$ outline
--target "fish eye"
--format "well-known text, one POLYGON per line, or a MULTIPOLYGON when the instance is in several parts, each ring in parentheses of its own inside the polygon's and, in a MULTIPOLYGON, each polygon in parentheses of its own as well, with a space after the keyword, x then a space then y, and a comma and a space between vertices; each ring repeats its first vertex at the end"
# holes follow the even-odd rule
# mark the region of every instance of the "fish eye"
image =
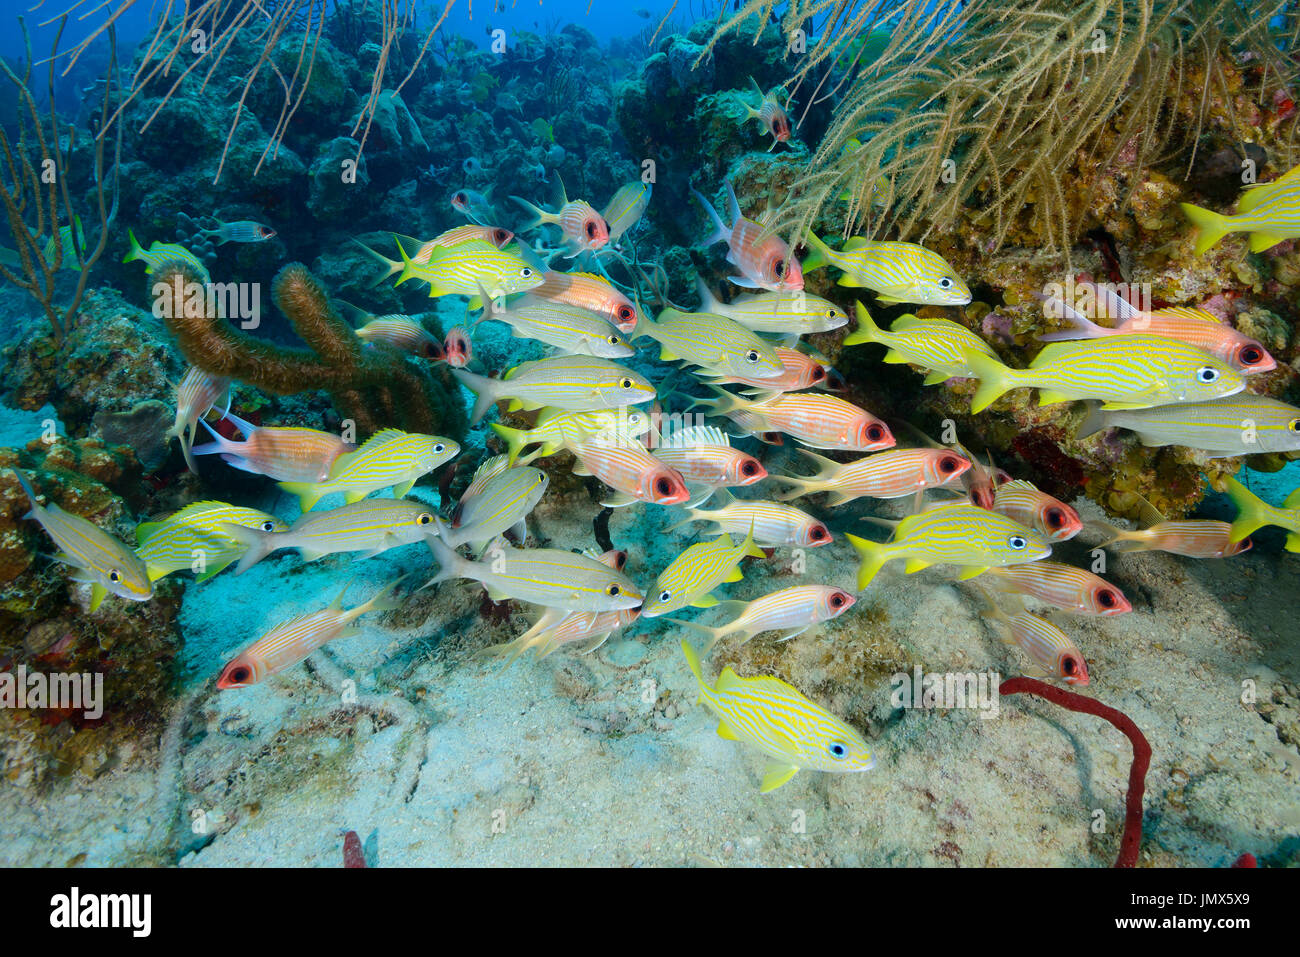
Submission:
POLYGON ((759 359, 759 353, 755 350, 749 350, 746 354, 746 360, 751 363, 756 363, 759 359))
POLYGON ((625 389, 631 389, 633 386, 633 381, 629 378, 625 377, 619 381, 620 388, 625 389))
POLYGON ((432 515, 426 512, 427 513, 421 513, 417 518, 417 523, 420 525, 429 525, 432 521, 432 515))
POLYGON ((605 588, 605 594, 606 594, 612 597, 617 596, 621 593, 621 587, 617 584, 611 584, 605 588))
POLYGON ((531 278, 533 274, 533 270, 529 267, 525 267, 519 271, 522 278, 531 278))
POLYGON ((783 274, 785 266, 783 261, 777 261, 773 267, 773 273, 775 277, 780 278, 783 274))
POLYGON ((1253 345, 1249 345, 1242 350, 1240 354, 1241 360, 1248 364, 1256 364, 1263 360, 1263 356, 1262 349, 1253 345))
POLYGON ((669 601, 673 594, 669 591, 665 590, 660 593, 658 597, 660 602, 665 602, 669 601))
POLYGON ((589 220, 586 224, 586 232, 589 238, 594 238, 597 231, 594 221, 589 220))
POLYGON ((1115 607, 1117 603, 1115 594, 1110 589, 1100 589, 1097 594, 1097 601, 1100 606, 1107 608, 1115 607))
POLYGON ((826 374, 825 369, 819 365, 816 365, 812 373, 812 378, 815 380, 820 380, 824 378, 826 374))
POLYGON ((837 318, 836 310, 832 308, 826 311, 825 314, 826 317, 832 319, 837 318))
POLYGON ((1045 514, 1045 518, 1048 525, 1053 528, 1059 528, 1063 526, 1065 522, 1065 518, 1064 513, 1059 509, 1054 507, 1048 509, 1045 514))
POLYGON ((634 311, 630 306, 622 305, 617 309, 617 315, 621 321, 628 321, 634 318, 634 311))
POLYGON ((939 461, 939 471, 946 473, 952 473, 956 471, 959 464, 956 458, 945 456, 939 461))
POLYGON ((467 198, 466 194, 462 192, 459 192, 453 195, 452 202, 459 204, 467 204, 467 198))
POLYGON ((844 599, 842 595, 838 593, 831 595, 829 603, 832 608, 840 608, 844 603, 844 599))
POLYGON ((264 521, 261 525, 261 530, 266 532, 270 532, 274 531, 275 526, 273 522, 269 521, 264 521))
POLYGON ((1077 672, 1077 667, 1073 657, 1068 656, 1064 658, 1062 665, 1062 670, 1065 676, 1069 676, 1073 675, 1077 672))
POLYGON ((617 345, 620 341, 620 337, 612 334, 607 337, 607 342, 613 345, 617 345))
POLYGON ((847 755, 848 751, 845 745, 841 742, 835 741, 828 744, 828 753, 833 757, 837 759, 844 759, 847 755))
POLYGON ((942 289, 947 289, 951 288, 953 284, 951 279, 947 277, 943 277, 939 279, 938 284, 942 289))
POLYGON ((810 540, 815 541, 823 540, 829 537, 828 531, 824 526, 816 525, 818 526, 813 526, 809 533, 810 540))
POLYGON ((510 235, 506 230, 498 228, 498 229, 493 230, 492 235, 495 243, 503 245, 508 242, 510 235))
POLYGON ((230 680, 236 683, 244 683, 249 677, 249 670, 244 666, 238 666, 229 673, 230 680))
POLYGON ((1027 541, 1023 536, 1013 535, 1008 540, 1008 545, 1015 550, 1023 550, 1027 545, 1027 541))
POLYGON ((751 461, 746 461, 741 464, 740 471, 743 476, 754 476, 757 472, 757 466, 755 462, 751 461))
POLYGON ((1290 432, 1300 432, 1300 418, 1290 420, 1287 427, 1290 432))
POLYGON ((1208 384, 1217 381, 1220 377, 1219 371, 1210 366, 1203 366, 1196 371, 1196 377, 1199 382, 1208 384))
POLYGON ((869 440, 874 442, 883 440, 884 434, 883 428, 881 426, 873 424, 868 427, 866 431, 866 435, 869 440))
POLYGON ((116 583, 121 581, 121 577, 118 571, 115 569, 110 571, 109 576, 110 581, 116 583))
POLYGON ((667 477, 660 477, 655 482, 655 488, 657 493, 663 496, 671 494, 672 488, 672 484, 667 477))
POLYGON ((436 453, 442 453, 446 448, 444 444, 440 443, 434 445, 433 450, 436 453))

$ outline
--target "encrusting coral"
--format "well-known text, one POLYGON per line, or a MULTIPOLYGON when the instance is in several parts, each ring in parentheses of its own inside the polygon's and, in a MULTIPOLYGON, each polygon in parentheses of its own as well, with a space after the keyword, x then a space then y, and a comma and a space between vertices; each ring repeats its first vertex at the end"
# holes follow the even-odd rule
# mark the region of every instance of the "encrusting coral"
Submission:
POLYGON ((259 339, 233 327, 221 315, 192 267, 178 259, 159 264, 152 287, 159 296, 158 308, 190 363, 211 374, 232 378, 275 395, 288 395, 319 387, 329 393, 340 413, 355 422, 359 435, 369 434, 389 425, 416 432, 462 437, 465 430, 464 408, 453 388, 386 343, 364 343, 332 307, 323 287, 304 265, 292 263, 280 270, 273 283, 272 298, 308 348, 284 347, 259 339))

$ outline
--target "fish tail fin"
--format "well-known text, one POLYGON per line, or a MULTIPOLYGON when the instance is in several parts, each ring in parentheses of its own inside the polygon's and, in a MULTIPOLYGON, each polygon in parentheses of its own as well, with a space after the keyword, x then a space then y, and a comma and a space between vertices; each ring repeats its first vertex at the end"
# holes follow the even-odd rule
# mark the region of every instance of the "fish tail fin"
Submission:
POLYGON ((845 338, 843 345, 847 346, 871 342, 882 342, 882 331, 874 321, 866 307, 860 301, 856 305, 856 312, 858 323, 857 328, 845 338))
POLYGON ((1016 387, 1014 380, 1014 371, 995 358, 978 352, 973 351, 967 354, 967 361, 970 368, 979 379, 979 385, 972 399, 971 413, 977 413, 985 409, 1006 392, 1016 387))
POLYGON ((209 433, 214 441, 197 446, 191 446, 190 451, 193 455, 199 455, 232 452, 233 444, 209 425, 205 419, 201 418, 197 420, 209 433))
POLYGON ((40 508, 36 500, 36 494, 28 481, 24 476, 20 470, 16 469, 9 470, 14 474, 29 500, 31 508, 24 516, 26 518, 35 517, 38 508, 40 508))
POLYGON ((513 466, 523 448, 529 444, 526 434, 523 430, 512 428, 498 422, 488 424, 492 430, 507 443, 508 465, 513 466))
POLYGON ((130 228, 128 228, 129 249, 126 255, 122 261, 125 263, 144 259, 144 251, 130 228))
POLYGON ((708 388, 716 395, 712 398, 694 398, 694 405, 706 408, 715 414, 720 415, 743 408, 748 404, 746 400, 717 386, 708 385, 708 388))
POLYGON ((778 482, 785 483, 790 486, 772 494, 772 498, 776 501, 790 501, 805 495, 812 494, 822 490, 815 482, 815 476, 790 476, 774 473, 771 477, 778 482))
POLYGON ((438 571, 421 587, 427 587, 454 578, 471 577, 463 573, 466 567, 471 564, 457 553, 439 538, 434 536, 427 536, 426 543, 438 564, 438 571))
POLYGON ((1089 403, 1087 414, 1074 435, 1076 440, 1087 438, 1107 428, 1109 424, 1107 413, 1096 403, 1089 403))
POLYGON ((1196 254, 1205 253, 1233 230, 1232 224, 1226 216, 1189 203, 1179 203, 1180 207, 1196 231, 1196 254))
POLYGON ((724 242, 728 240, 730 233, 726 225, 712 205, 699 191, 692 188, 691 193, 704 210, 714 228, 714 230, 705 241, 704 245, 711 245, 717 242, 724 242))
POLYGON ((471 373, 463 369, 453 368, 451 371, 454 377, 464 386, 476 394, 476 399, 471 416, 471 425, 479 423, 497 399, 497 380, 471 373))
POLYGON ((385 271, 368 284, 372 287, 377 285, 393 275, 403 271, 403 261, 391 259, 356 239, 351 241, 372 258, 385 267, 385 271))
POLYGON ((362 606, 357 614, 363 614, 369 612, 393 610, 404 604, 402 600, 394 597, 393 593, 406 576, 400 576, 386 585, 362 606))
POLYGON ((815 232, 810 228, 805 231, 805 238, 811 251, 808 256, 801 263, 801 269, 805 273, 831 265, 833 252, 827 244, 815 234, 815 232))
POLYGON ((534 204, 517 196, 509 197, 532 215, 533 219, 519 229, 520 233, 529 231, 547 223, 554 224, 558 223, 558 216, 545 210, 534 204))
POLYGON ((710 627, 683 619, 667 617, 665 620, 698 632, 706 636, 708 640, 704 650, 705 655, 728 632, 729 626, 710 627))
POLYGON ((1102 533, 1103 537, 1095 546, 1095 548, 1102 548, 1120 545, 1124 546, 1123 550, 1140 550, 1140 533, 1123 529, 1103 521, 1092 521, 1087 524, 1092 528, 1102 533))
POLYGON ((852 546, 859 555, 860 559, 857 581, 857 587, 859 591, 864 590, 887 562, 891 556, 886 545, 861 538, 846 532, 846 537, 852 546))
POLYGON ((323 496, 325 492, 316 483, 298 482, 279 482, 278 485, 282 490, 299 498, 300 508, 303 513, 311 511, 323 496))
POLYGON ((247 547, 235 568, 235 575, 241 575, 276 549, 273 537, 276 533, 267 532, 241 525, 224 523, 219 526, 228 535, 247 547))
POLYGON ((733 187, 729 180, 724 179, 723 183, 727 193, 728 201, 728 209, 729 215, 733 224, 737 222, 741 219, 741 214, 737 196, 733 187))
POLYGON ((1234 544, 1241 541, 1258 529, 1270 523, 1270 518, 1267 511, 1268 505, 1248 489, 1235 478, 1229 478, 1226 489, 1228 495, 1239 511, 1231 526, 1230 541, 1234 544))

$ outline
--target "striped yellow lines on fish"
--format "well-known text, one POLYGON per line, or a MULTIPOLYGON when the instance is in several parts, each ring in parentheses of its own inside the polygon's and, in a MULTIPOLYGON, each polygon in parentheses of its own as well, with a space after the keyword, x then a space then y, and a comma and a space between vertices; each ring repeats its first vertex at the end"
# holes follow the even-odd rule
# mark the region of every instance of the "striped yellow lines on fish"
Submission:
POLYGON ((685 640, 681 647, 699 690, 699 698, 719 719, 717 734, 725 739, 739 741, 762 752, 768 759, 760 791, 764 794, 783 786, 801 769, 836 772, 862 772, 874 768, 874 757, 860 733, 779 678, 765 676, 741 678, 729 667, 724 668, 713 687, 704 680, 698 656, 685 640))
POLYGON ((1102 399, 1105 409, 1145 408, 1175 403, 1203 401, 1240 392, 1246 387, 1242 375, 1221 360, 1200 349, 1172 339, 1138 334, 1089 340, 1052 343, 1045 347, 1025 370, 1013 369, 984 354, 969 354, 969 364, 981 381, 972 401, 972 412, 981 412, 1007 391, 1022 388, 1038 388, 1040 406, 1080 399, 1102 399))
POLYGON ((726 625, 707 627, 694 622, 671 618, 667 620, 702 632, 709 637, 709 642, 703 653, 707 653, 718 640, 735 635, 740 635, 743 644, 757 635, 769 631, 781 631, 778 641, 789 640, 802 634, 817 625, 840 616, 855 604, 857 598, 842 589, 824 585, 799 585, 778 590, 751 601, 723 601, 717 608, 735 616, 726 625))
POLYGON ((1234 395, 1196 403, 1183 403, 1146 409, 1107 411, 1093 407, 1075 437, 1081 439, 1107 428, 1120 428, 1135 432, 1143 445, 1151 447, 1178 445, 1207 452, 1212 459, 1250 454, 1300 450, 1300 409, 1270 397, 1241 392, 1234 395))
POLYGON ((871 242, 862 237, 850 237, 839 250, 832 249, 809 229, 805 235, 812 252, 802 263, 805 273, 833 264, 843 272, 837 283, 846 287, 871 289, 882 303, 907 303, 937 305, 965 305, 971 302, 971 291, 953 268, 943 257, 917 244, 902 242, 871 242))
POLYGON ((311 653, 328 642, 356 634, 355 620, 367 613, 394 609, 401 604, 391 596, 401 579, 387 585, 366 602, 351 609, 343 609, 342 600, 349 586, 345 586, 326 609, 297 616, 277 625, 227 663, 217 680, 217 687, 222 690, 247 687, 284 671, 308 657, 311 653))
POLYGON ((990 616, 994 627, 1003 641, 1020 648, 1033 663, 1026 673, 1036 677, 1049 677, 1068 684, 1082 687, 1089 684, 1089 670, 1085 659, 1075 643, 1061 630, 1045 618, 1023 611, 1008 617, 991 599, 986 597, 991 610, 990 616))
POLYGON ((480 287, 486 289, 493 298, 530 291, 542 284, 542 277, 539 270, 513 247, 499 249, 490 242, 471 240, 453 246, 432 248, 428 263, 416 263, 410 258, 401 242, 396 241, 403 267, 395 285, 400 285, 411 278, 428 282, 430 298, 452 295, 468 297, 470 309, 480 307, 480 287))
POLYGON ((575 475, 593 475, 615 491, 600 504, 611 508, 629 505, 639 501, 663 505, 673 505, 685 502, 691 497, 681 474, 651 454, 638 443, 592 437, 575 445, 573 450, 577 460, 573 469, 575 475))
POLYGON ((367 343, 385 343, 412 355, 436 361, 445 358, 445 351, 441 343, 420 324, 407 315, 390 314, 371 317, 368 322, 356 329, 356 337, 367 343))
POLYGON ((1121 552, 1162 551, 1194 558, 1220 558, 1238 554, 1249 549, 1252 545, 1243 527, 1216 520, 1169 520, 1148 502, 1140 497, 1139 528, 1132 530, 1123 530, 1103 522, 1090 522, 1108 536, 1098 545, 1121 552))
POLYGON ((1149 312, 1138 309, 1111 288, 1090 283, 1079 283, 1074 287, 1081 292, 1080 304, 1087 303, 1100 315, 1109 317, 1118 324, 1113 328, 1098 326, 1072 305, 1056 297, 1044 297, 1044 314, 1049 317, 1064 318, 1071 327, 1066 330, 1039 335, 1038 340, 1047 342, 1097 338, 1120 335, 1143 334, 1171 338, 1199 348, 1219 358, 1244 374, 1262 373, 1276 369, 1277 363, 1260 342, 1238 331, 1206 310, 1190 307, 1169 307, 1149 312))
POLYGON ((746 394, 752 397, 763 396, 771 393, 800 391, 815 386, 825 386, 828 381, 828 366, 814 357, 794 348, 776 345, 773 350, 783 367, 783 371, 776 376, 764 378, 742 375, 712 375, 709 381, 715 384, 739 384, 753 386, 746 394))
POLYGON ((763 433, 782 432, 811 447, 852 451, 874 451, 893 447, 895 440, 887 425, 869 412, 836 397, 817 393, 782 393, 754 399, 745 399, 713 386, 714 399, 696 399, 695 404, 712 410, 714 414, 725 415, 748 434, 759 436, 763 433))
MULTIPOLYGON (((501 250, 507 249, 514 241, 514 234, 504 228, 472 224, 466 224, 443 232, 433 239, 426 241, 394 233, 390 234, 395 243, 404 248, 408 244, 416 250, 410 257, 410 262, 418 266, 428 266, 439 250, 474 242, 490 245, 501 250)), ((376 285, 391 276, 401 273, 404 268, 402 260, 393 260, 354 238, 353 243, 386 267, 385 272, 371 281, 370 285, 376 285)), ((515 252, 524 251, 516 244, 515 252)))
POLYGON ((1048 561, 1037 561, 1028 563, 988 569, 984 582, 995 587, 1029 596, 1059 609, 1090 615, 1107 616, 1125 613, 1132 610, 1131 604, 1119 589, 1087 570, 1048 561))
POLYGON ((543 300, 529 301, 529 297, 509 305, 493 299, 483 292, 483 314, 474 322, 497 321, 510 326, 517 335, 537 340, 552 346, 563 353, 595 356, 612 359, 630 357, 636 353, 624 337, 601 315, 580 307, 543 300))
POLYGON ((23 517, 37 521, 59 548, 58 559, 73 568, 72 581, 91 585, 90 611, 94 612, 109 593, 133 601, 144 601, 153 597, 153 585, 145 565, 126 545, 85 519, 67 512, 52 502, 44 507, 38 504, 33 489, 21 472, 10 469, 30 501, 31 508, 23 517))
POLYGON ((364 552, 359 558, 367 558, 392 548, 433 539, 435 517, 429 507, 421 502, 399 499, 371 498, 328 511, 304 514, 285 532, 270 532, 228 524, 222 526, 223 531, 245 544, 248 548, 236 567, 236 575, 240 575, 274 551, 284 548, 297 548, 304 561, 314 561, 328 554, 357 551, 364 552))
POLYGON ((696 284, 701 300, 700 312, 724 316, 753 331, 793 336, 831 331, 847 324, 849 318, 840 307, 826 299, 801 291, 764 292, 738 296, 725 304, 717 299, 701 278, 696 284))
POLYGON ((470 423, 478 423, 494 402, 510 398, 510 410, 552 407, 568 411, 588 411, 611 410, 652 401, 656 391, 644 377, 624 366, 594 356, 559 356, 522 363, 510 370, 500 379, 492 379, 457 369, 452 372, 461 384, 478 395, 470 423))
POLYGON ((751 499, 738 499, 721 489, 714 494, 716 509, 689 508, 689 517, 668 528, 669 532, 696 521, 711 523, 705 534, 719 531, 737 534, 751 528, 755 543, 771 547, 787 546, 804 547, 816 547, 829 544, 833 539, 825 524, 802 510, 775 502, 751 499))
POLYGON ((924 381, 925 385, 936 384, 954 377, 974 377, 974 372, 969 363, 969 354, 975 353, 997 358, 993 348, 979 336, 964 326, 950 320, 939 318, 922 318, 909 314, 896 318, 888 332, 876 325, 865 306, 858 302, 856 307, 858 327, 844 339, 844 346, 873 342, 889 347, 883 361, 892 364, 914 364, 930 370, 924 381))
POLYGON ((356 448, 337 435, 308 428, 255 426, 227 411, 223 417, 232 423, 246 437, 241 443, 225 438, 200 419, 213 442, 192 448, 193 455, 216 454, 233 467, 278 481, 301 482, 316 482, 325 480, 334 462, 343 454, 356 448))
POLYGON ((731 447, 727 435, 717 428, 706 426, 692 426, 675 430, 662 438, 654 450, 655 457, 677 471, 694 494, 691 505, 696 506, 703 504, 718 488, 749 486, 766 477, 768 473, 761 463, 752 456, 731 447))
POLYGON ((507 456, 501 455, 485 461, 479 468, 470 487, 464 492, 447 525, 439 521, 434 522, 439 535, 452 549, 468 541, 479 554, 497 537, 512 528, 517 541, 523 542, 527 535, 526 519, 546 491, 550 478, 539 469, 525 466, 507 467, 507 456))
POLYGON ((756 378, 771 378, 783 374, 784 366, 771 344, 740 324, 723 316, 700 312, 692 313, 666 308, 652 321, 647 318, 638 324, 632 340, 648 336, 660 344, 660 361, 682 360, 717 375, 756 378))
POLYGON ((993 567, 1036 561, 1051 554, 1051 544, 1041 534, 1009 518, 968 503, 961 502, 933 507, 905 518, 895 525, 893 537, 886 544, 846 535, 861 559, 858 575, 858 590, 864 589, 884 565, 893 560, 906 560, 906 573, 911 574, 937 563, 962 566, 961 580, 972 578, 993 567))
POLYGON ((143 261, 146 266, 146 274, 152 275, 164 261, 175 259, 183 262, 198 274, 199 282, 206 283, 211 281, 207 268, 201 260, 185 247, 179 244, 154 241, 147 250, 142 248, 131 230, 128 228, 129 250, 122 262, 143 261))
POLYGON ((184 459, 190 471, 197 474, 192 449, 198 421, 224 397, 228 411, 231 380, 225 377, 212 375, 194 366, 190 366, 176 388, 176 412, 174 424, 163 434, 166 441, 174 437, 179 439, 184 459))
POLYGON ((711 607, 718 602, 710 593, 721 584, 743 580, 740 564, 744 557, 766 557, 754 541, 752 528, 739 546, 725 533, 713 542, 698 542, 687 547, 659 574, 642 609, 642 616, 648 618, 660 616, 691 605, 702 608, 711 607))
POLYGON ((461 447, 452 439, 386 428, 372 436, 360 448, 336 458, 327 477, 322 482, 279 482, 280 489, 299 497, 302 510, 308 512, 327 494, 343 492, 347 504, 352 504, 379 489, 392 487, 397 498, 407 494, 418 478, 432 471, 459 453, 461 447))
POLYGON ((481 583, 494 602, 512 599, 570 611, 612 611, 639 607, 644 597, 629 578, 599 560, 583 554, 552 548, 514 548, 500 538, 488 545, 483 561, 470 561, 462 557, 437 537, 427 540, 440 569, 426 586, 454 578, 466 578, 481 583))
POLYGON ((1228 478, 1227 493, 1237 508, 1239 513, 1231 526, 1230 542, 1241 543, 1254 531, 1265 526, 1274 526, 1287 530, 1285 545, 1287 551, 1300 553, 1300 489, 1293 491, 1284 501, 1280 508, 1266 503, 1234 478, 1228 478))
POLYGON ((940 487, 962 476, 971 466, 970 461, 957 453, 944 449, 894 449, 867 456, 850 463, 838 463, 801 448, 802 454, 818 465, 818 471, 810 476, 779 475, 774 478, 790 487, 775 497, 782 501, 824 491, 830 493, 827 503, 833 506, 841 505, 861 497, 892 499, 914 494, 924 489, 940 487))
POLYGON ((1255 253, 1262 252, 1288 239, 1300 237, 1300 179, 1294 169, 1273 182, 1253 185, 1239 200, 1237 215, 1224 215, 1187 203, 1178 204, 1196 230, 1196 253, 1201 254, 1209 250, 1225 236, 1237 232, 1249 233, 1249 250, 1255 253))
POLYGON ((523 448, 537 443, 540 447, 528 460, 551 455, 563 448, 571 449, 591 436, 600 436, 610 441, 633 442, 652 429, 652 420, 649 414, 636 408, 626 407, 621 409, 584 412, 571 412, 550 408, 541 409, 532 429, 515 429, 499 423, 490 423, 490 428, 507 443, 509 461, 514 464, 523 448))
POLYGON ((289 526, 278 518, 260 510, 217 501, 201 501, 190 504, 161 521, 140 523, 136 529, 137 544, 136 555, 145 563, 149 580, 154 581, 176 571, 188 569, 195 572, 200 583, 215 575, 244 554, 246 545, 226 532, 222 526, 229 524, 258 529, 264 532, 285 532, 289 526))
POLYGON ((603 217, 607 224, 609 243, 615 243, 641 220, 651 198, 653 186, 649 182, 636 181, 620 187, 611 199, 603 212, 603 217))

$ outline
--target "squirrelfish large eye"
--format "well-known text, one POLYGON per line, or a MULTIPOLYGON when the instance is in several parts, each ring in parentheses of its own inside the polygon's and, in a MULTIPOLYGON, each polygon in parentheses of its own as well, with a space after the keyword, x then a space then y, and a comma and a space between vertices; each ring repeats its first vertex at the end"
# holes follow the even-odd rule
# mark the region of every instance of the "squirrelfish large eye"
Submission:
POLYGON ((250 676, 249 670, 244 666, 240 666, 233 669, 229 674, 229 678, 231 682, 241 684, 247 681, 250 676))
POLYGON ((741 464, 740 469, 741 474, 748 477, 757 474, 758 467, 756 462, 752 461, 746 461, 741 464))
POLYGON ((879 425, 872 424, 866 429, 866 435, 869 441, 876 442, 883 440, 884 436, 884 429, 879 425))
POLYGON ((672 484, 667 477, 660 477, 655 482, 655 489, 658 494, 662 496, 668 496, 672 491, 672 484))
POLYGON ((1249 365, 1253 365, 1262 361, 1263 357, 1263 349, 1253 345, 1248 345, 1241 350, 1240 354, 1240 358, 1242 362, 1249 365))
POLYGON ((1065 517, 1063 512, 1059 509, 1054 507, 1048 509, 1045 514, 1045 521, 1048 526, 1055 529, 1062 527, 1065 522, 1065 517))
POLYGON ((772 270, 776 278, 781 278, 785 269, 785 265, 783 261, 779 260, 773 264, 772 270))
POLYGON ((1014 535, 1008 538, 1008 545, 1014 550, 1022 550, 1027 546, 1027 542, 1025 538, 1017 535, 1014 535))
POLYGON ((1117 600, 1114 592, 1108 589, 1102 589, 1097 592, 1096 598, 1099 605, 1105 608, 1111 608, 1117 606, 1117 600))
POLYGON ((506 230, 498 228, 493 230, 492 235, 494 243, 500 246, 504 246, 509 241, 511 234, 506 230))
POLYGON ((1220 378, 1220 374, 1218 370, 1208 366, 1203 366, 1196 371, 1196 377, 1199 382, 1208 384, 1216 382, 1220 378))
POLYGON ((810 541, 823 541, 829 539, 829 532, 824 526, 816 525, 809 530, 809 537, 810 541))
POLYGON ((624 322, 632 320, 634 317, 634 310, 629 306, 623 305, 618 308, 617 313, 618 318, 624 322))
POLYGON ((1067 655, 1062 662, 1062 671, 1065 676, 1071 676, 1077 673, 1077 666, 1073 657, 1067 655))
POLYGON ((595 238, 597 231, 596 223, 590 220, 586 224, 586 233, 589 238, 595 238))
POLYGON ((959 462, 955 457, 945 456, 939 460, 939 471, 948 474, 955 472, 959 467, 959 462))
POLYGON ((834 593, 829 599, 829 603, 832 608, 837 609, 843 606, 844 602, 844 597, 839 593, 834 593))
POLYGON ((812 380, 819 381, 826 377, 826 371, 822 366, 818 365, 814 367, 814 368, 811 374, 812 380))

